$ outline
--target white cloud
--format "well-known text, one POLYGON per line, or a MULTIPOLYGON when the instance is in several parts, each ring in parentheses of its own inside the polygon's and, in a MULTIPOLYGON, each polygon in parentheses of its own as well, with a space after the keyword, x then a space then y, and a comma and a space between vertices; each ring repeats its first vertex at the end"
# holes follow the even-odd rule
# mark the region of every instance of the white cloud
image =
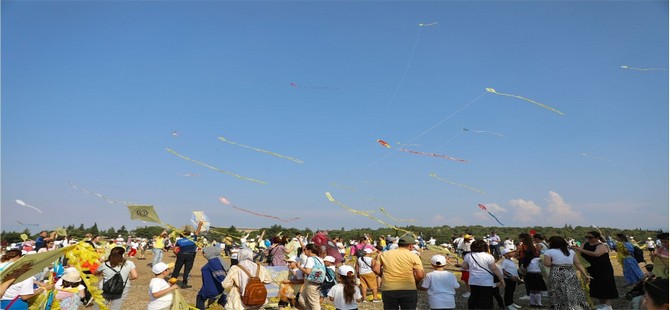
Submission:
POLYGON ((548 206, 547 208, 549 217, 548 217, 553 225, 558 227, 567 223, 574 223, 578 224, 584 222, 584 219, 581 213, 573 209, 571 205, 566 203, 562 197, 557 193, 553 191, 549 191, 549 197, 547 200, 548 206))
POLYGON ((532 201, 527 201, 523 199, 514 199, 509 201, 510 205, 515 208, 515 212, 514 219, 520 223, 529 224, 538 224, 538 222, 541 218, 539 217, 542 211, 541 207, 536 204, 532 201))

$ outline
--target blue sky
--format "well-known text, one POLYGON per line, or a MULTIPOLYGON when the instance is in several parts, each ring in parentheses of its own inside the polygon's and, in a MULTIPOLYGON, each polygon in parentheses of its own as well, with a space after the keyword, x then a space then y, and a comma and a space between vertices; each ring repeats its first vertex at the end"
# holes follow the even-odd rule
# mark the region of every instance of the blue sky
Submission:
POLYGON ((214 226, 265 227, 275 224, 312 229, 379 227, 378 223, 328 202, 324 193, 357 210, 377 210, 373 215, 392 224, 400 224, 377 211, 381 206, 395 218, 416 219, 419 226, 497 224, 476 206, 482 203, 507 226, 562 226, 566 224, 629 228, 668 229, 668 1, 588 1, 266 2, 52 1, 2 1, 2 230, 21 230, 20 221, 47 229, 61 225, 96 224, 101 228, 145 225, 130 218, 126 207, 75 189, 70 184, 115 200, 154 205, 162 220, 175 226, 186 224, 193 210, 205 211, 214 226), (217 168, 268 182, 259 185, 205 168, 167 152, 167 148, 217 168), (251 215, 218 202, 223 196, 240 208, 284 218, 302 218, 288 223, 251 215), (219 141, 216 137, 301 159, 301 164, 219 141), (400 152, 401 143, 408 149, 466 159, 467 163, 400 152), (527 101, 485 92, 485 88, 534 100, 566 113, 561 115, 527 101), (16 204, 16 199, 40 209, 44 213, 16 204), (382 148, 375 140, 388 141, 394 149, 382 148), (432 172, 462 187, 429 176, 432 172))

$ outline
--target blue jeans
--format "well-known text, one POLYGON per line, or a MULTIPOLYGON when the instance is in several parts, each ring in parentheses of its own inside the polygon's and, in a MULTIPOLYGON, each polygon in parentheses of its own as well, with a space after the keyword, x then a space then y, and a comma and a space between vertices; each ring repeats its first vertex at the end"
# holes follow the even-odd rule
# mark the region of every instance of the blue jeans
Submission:
POLYGON ((152 251, 153 254, 152 265, 153 266, 160 262, 162 262, 163 253, 163 249, 161 248, 162 249, 153 248, 152 251))
POLYGON ((382 301, 385 309, 408 309, 415 310, 417 305, 418 296, 416 290, 395 290, 393 291, 382 291, 382 301))

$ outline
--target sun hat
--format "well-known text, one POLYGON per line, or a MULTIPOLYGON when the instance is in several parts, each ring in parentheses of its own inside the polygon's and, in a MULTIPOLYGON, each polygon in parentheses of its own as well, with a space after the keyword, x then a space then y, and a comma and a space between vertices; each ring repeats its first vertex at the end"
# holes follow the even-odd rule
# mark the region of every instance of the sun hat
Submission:
POLYGON ((290 257, 283 259, 287 262, 297 262, 296 257, 292 256, 294 257, 290 257))
POLYGON ((338 273, 343 276, 348 276, 349 271, 350 272, 353 274, 355 273, 354 268, 348 265, 343 265, 338 268, 338 273))
POLYGON ((431 257, 431 265, 436 266, 444 266, 446 263, 446 257, 442 255, 435 255, 431 257))
POLYGON ((174 264, 174 263, 167 264, 163 262, 160 262, 158 263, 152 267, 152 272, 155 274, 159 274, 175 265, 174 264))
POLYGON ((500 249, 500 255, 503 256, 509 253, 511 253, 514 251, 505 248, 501 248, 503 249, 500 249))
POLYGON ((323 258, 323 260, 328 262, 335 263, 335 258, 331 256, 327 256, 323 258))
POLYGON ((75 283, 79 282, 82 280, 80 275, 78 271, 74 270, 67 272, 61 277, 64 281, 75 283))

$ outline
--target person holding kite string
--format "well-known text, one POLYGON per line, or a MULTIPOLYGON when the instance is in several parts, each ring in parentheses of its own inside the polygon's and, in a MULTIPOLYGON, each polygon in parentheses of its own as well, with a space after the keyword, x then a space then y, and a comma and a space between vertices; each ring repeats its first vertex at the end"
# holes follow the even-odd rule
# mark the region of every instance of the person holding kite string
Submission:
POLYGON ((175 246, 179 248, 175 265, 172 275, 172 278, 178 278, 182 266, 184 267, 184 271, 181 286, 184 289, 193 287, 188 284, 189 276, 194 263, 197 250, 197 246, 194 238, 200 233, 203 223, 202 221, 199 221, 198 226, 194 234, 195 237, 192 237, 189 230, 185 229, 181 234, 181 238, 176 241, 175 246))

